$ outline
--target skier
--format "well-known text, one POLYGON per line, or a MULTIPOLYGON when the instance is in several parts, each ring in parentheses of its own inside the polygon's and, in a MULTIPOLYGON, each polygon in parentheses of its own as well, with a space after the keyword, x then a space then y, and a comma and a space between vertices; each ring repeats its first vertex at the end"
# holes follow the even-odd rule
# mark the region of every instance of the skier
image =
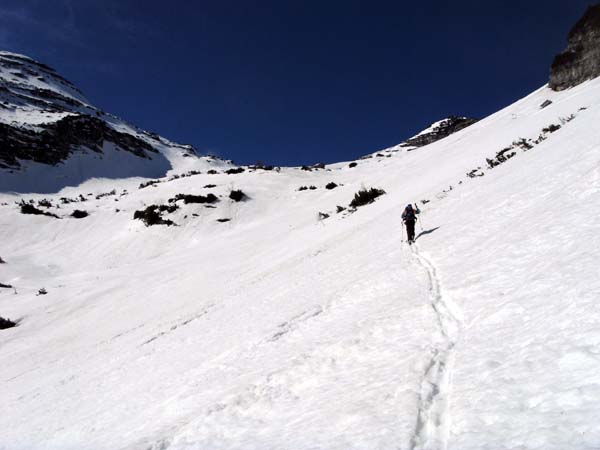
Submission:
POLYGON ((417 219, 416 215, 421 212, 415 203, 415 208, 409 203, 404 210, 401 217, 406 227, 408 239, 408 243, 410 244, 414 243, 415 237, 415 223, 417 219))

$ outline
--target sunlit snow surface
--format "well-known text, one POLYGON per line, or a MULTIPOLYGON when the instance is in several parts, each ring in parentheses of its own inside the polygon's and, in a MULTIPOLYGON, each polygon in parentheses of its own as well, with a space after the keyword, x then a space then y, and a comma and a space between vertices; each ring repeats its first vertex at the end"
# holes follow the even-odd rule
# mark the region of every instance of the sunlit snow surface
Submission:
POLYGON ((517 103, 448 138, 419 149, 360 161, 355 169, 343 163, 313 173, 290 168, 275 172, 197 175, 138 189, 139 180, 94 180, 45 198, 71 197, 117 190, 117 194, 51 210, 65 217, 75 208, 91 212, 84 220, 21 215, 14 201, 44 196, 0 195, 0 226, 0 280, 17 288, 0 290, 0 316, 21 321, 18 327, 0 331, 0 449, 39 449, 273 449, 600 449, 600 323, 598 259, 600 244, 600 79, 560 93, 543 88, 517 103), (164 203, 177 193, 204 194, 209 191, 222 196, 215 209, 192 203, 169 216, 179 227, 145 227, 132 213, 150 203, 164 203), (544 127, 562 122, 562 127, 537 145, 489 171, 485 160, 520 138, 536 139, 544 127), (400 215, 405 203, 423 200, 422 234, 413 248, 402 242, 400 215), (387 194, 351 215, 335 214, 336 205, 346 205, 362 186, 384 188, 387 194), (235 203, 226 198, 233 187, 249 194, 248 202, 235 203), (486 175, 471 179, 465 174, 480 166, 486 175), (297 192, 300 185, 316 185, 318 190, 297 192), (323 189, 330 180, 343 185, 333 190, 323 189), (331 214, 330 219, 316 220, 319 211, 331 214), (546 98, 554 103, 540 110, 546 98), (49 294, 35 296, 44 287, 49 294))

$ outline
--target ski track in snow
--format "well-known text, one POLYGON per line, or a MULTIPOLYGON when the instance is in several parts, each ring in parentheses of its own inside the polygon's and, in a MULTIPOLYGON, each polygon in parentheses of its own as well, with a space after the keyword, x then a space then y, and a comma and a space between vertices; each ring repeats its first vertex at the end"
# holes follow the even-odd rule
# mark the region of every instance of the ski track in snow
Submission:
MULTIPOLYGON (((175 324, 171 325, 167 330, 161 331, 142 343, 140 346, 146 345, 174 331, 181 327, 188 325, 188 324, 205 316, 213 309, 215 305, 211 304, 204 309, 200 312, 192 316, 182 320, 182 319, 178 320, 175 324)), ((119 337, 118 335, 114 338, 119 337)))
POLYGON ((277 330, 269 340, 271 343, 278 340, 289 332, 294 330, 298 325, 319 315, 325 310, 319 306, 312 311, 306 311, 293 317, 288 321, 282 323, 278 325, 277 330))
POLYGON ((439 336, 434 338, 434 346, 431 357, 426 367, 421 384, 416 424, 414 434, 410 443, 410 450, 446 450, 450 426, 450 414, 449 407, 452 379, 452 373, 455 356, 455 349, 460 337, 463 326, 460 312, 455 304, 442 293, 436 269, 429 259, 421 254, 417 245, 413 244, 411 248, 415 261, 427 272, 431 305, 437 316, 439 336))

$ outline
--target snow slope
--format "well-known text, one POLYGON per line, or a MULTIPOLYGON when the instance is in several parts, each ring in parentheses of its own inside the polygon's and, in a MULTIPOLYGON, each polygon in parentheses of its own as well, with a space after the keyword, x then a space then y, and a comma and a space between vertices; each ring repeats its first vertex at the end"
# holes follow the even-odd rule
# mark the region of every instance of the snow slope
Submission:
POLYGON ((355 169, 342 162, 322 170, 247 171, 235 175, 202 173, 138 189, 139 179, 93 180, 45 198, 86 196, 89 200, 49 209, 64 218, 21 215, 14 201, 43 197, 0 194, 1 281, 16 288, 0 290, 0 316, 21 320, 18 327, 0 331, 1 449, 421 449, 600 449, 600 433, 597 426, 600 373, 600 286, 596 258, 600 249, 600 153, 600 78, 558 94, 545 87, 501 111, 445 139, 411 152, 402 150, 360 161, 355 169), (166 204, 175 194, 207 194, 222 196, 214 209, 191 203, 168 215, 178 226, 146 226, 132 219, 134 211, 155 203, 166 204), (402 242, 400 216, 405 203, 423 200, 422 231, 414 247, 402 242), (352 213, 334 211, 363 186, 384 188, 388 194, 352 213), (490 170, 485 161, 510 146, 515 155, 490 170), (250 197, 240 204, 227 199, 230 189, 241 189, 250 197), (91 216, 78 220, 67 217, 73 209, 86 209, 91 216), (340 185, 331 191, 323 187, 331 180, 340 185), (317 190, 297 191, 301 185, 315 185, 317 190), (562 126, 557 131, 542 131, 553 123, 562 126), (89 197, 114 189, 117 195, 89 197), (318 221, 317 212, 329 213, 331 217, 318 221), (35 295, 43 287, 48 295, 35 295))

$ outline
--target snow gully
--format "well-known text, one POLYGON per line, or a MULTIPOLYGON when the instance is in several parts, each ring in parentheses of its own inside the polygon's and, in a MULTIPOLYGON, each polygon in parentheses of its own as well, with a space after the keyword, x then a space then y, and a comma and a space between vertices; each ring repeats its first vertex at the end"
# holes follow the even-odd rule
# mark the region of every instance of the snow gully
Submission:
POLYGON ((409 448, 413 450, 446 450, 450 427, 449 401, 452 381, 452 376, 455 354, 455 348, 459 340, 463 326, 461 318, 461 312, 453 302, 442 294, 436 268, 425 256, 421 255, 416 244, 412 244, 411 248, 416 262, 427 272, 431 305, 435 312, 438 324, 438 334, 434 339, 434 347, 429 361, 425 369, 420 389, 418 412, 415 429, 409 448))

